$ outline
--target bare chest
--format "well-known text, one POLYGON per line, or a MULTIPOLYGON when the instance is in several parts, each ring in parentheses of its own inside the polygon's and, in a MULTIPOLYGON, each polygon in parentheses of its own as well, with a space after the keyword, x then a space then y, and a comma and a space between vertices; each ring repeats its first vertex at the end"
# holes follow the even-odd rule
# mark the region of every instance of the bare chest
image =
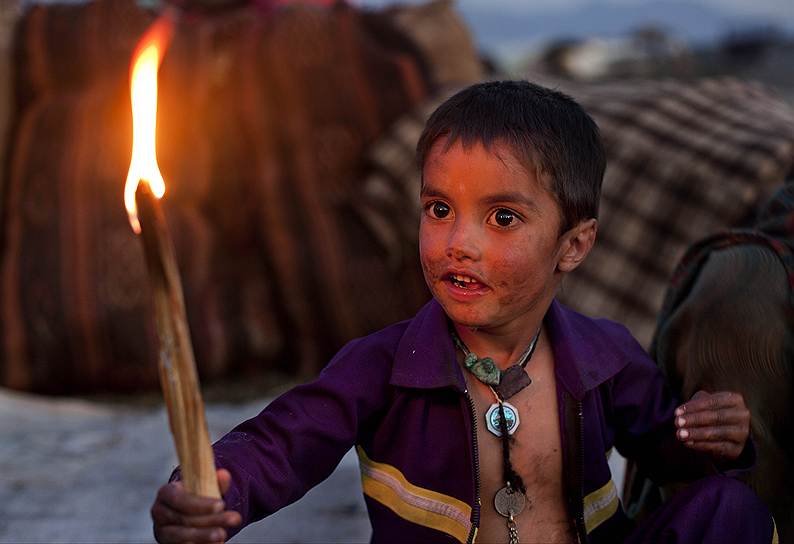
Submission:
MULTIPOLYGON (((535 353, 529 373, 533 383, 507 401, 519 411, 520 423, 513 436, 509 450, 511 463, 527 488, 525 509, 515 519, 520 542, 568 543, 575 540, 564 499, 562 472, 562 457, 553 360, 550 352, 535 353)), ((466 376, 477 411, 477 432, 481 481, 481 514, 477 542, 486 543, 508 542, 507 520, 494 508, 494 497, 505 484, 503 474, 504 464, 502 440, 486 429, 485 414, 496 399, 490 389, 471 376, 466 376)))

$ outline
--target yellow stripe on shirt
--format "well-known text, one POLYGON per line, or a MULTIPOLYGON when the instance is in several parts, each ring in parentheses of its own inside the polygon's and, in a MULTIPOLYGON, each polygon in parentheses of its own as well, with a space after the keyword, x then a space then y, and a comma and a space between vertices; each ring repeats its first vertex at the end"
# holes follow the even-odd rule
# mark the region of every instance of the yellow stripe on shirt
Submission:
POLYGON ((588 534, 602 523, 611 517, 617 510, 619 505, 619 501, 616 487, 611 478, 604 486, 584 497, 584 517, 586 530, 588 534))
POLYGON ((364 494, 386 506, 402 518, 422 526, 438 530, 450 535, 462 542, 466 542, 471 529, 471 506, 453 497, 411 484, 397 468, 391 465, 371 461, 361 446, 356 446, 362 477, 362 486, 364 494))

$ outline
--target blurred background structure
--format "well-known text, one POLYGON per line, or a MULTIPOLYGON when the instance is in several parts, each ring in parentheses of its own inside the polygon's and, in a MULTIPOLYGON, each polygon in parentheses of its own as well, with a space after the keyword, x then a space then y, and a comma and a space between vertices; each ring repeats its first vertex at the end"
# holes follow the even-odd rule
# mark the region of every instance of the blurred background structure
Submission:
MULTIPOLYGON (((440 0, 397 7, 338 3, 223 0, 173 0, 183 14, 160 73, 158 154, 170 194, 165 202, 176 241, 200 372, 205 383, 249 379, 272 371, 303 379, 314 375, 345 341, 409 316, 428 298, 416 261, 417 186, 411 150, 427 110, 455 88, 488 77, 523 77, 557 86, 585 103, 601 126, 610 152, 599 244, 587 266, 565 286, 564 300, 580 310, 621 320, 647 346, 668 275, 685 246, 710 231, 750 220, 756 205, 782 181, 791 168, 793 70, 793 21, 783 8, 779 17, 742 19, 716 3, 641 2, 634 9, 622 3, 573 2, 567 7, 529 8, 518 2, 493 7, 440 0)), ((3 2, 2 111, 4 164, 0 205, 2 322, 0 384, 12 389, 53 394, 131 393, 156 389, 150 298, 140 249, 119 205, 119 188, 129 161, 131 130, 127 80, 132 49, 163 3, 128 0, 65 3, 3 2)))
MULTIPOLYGON (((462 1, 439 0, 395 6, 380 1, 352 2, 241 0, 171 0, 182 16, 160 72, 157 155, 169 190, 164 205, 174 235, 201 378, 214 401, 265 398, 275 385, 310 379, 344 342, 410 316, 428 298, 417 260, 418 178, 412 150, 427 113, 455 88, 487 78, 519 77, 558 87, 583 103, 600 124, 609 155, 600 219, 599 243, 584 267, 564 284, 562 300, 580 311, 621 321, 647 346, 670 274, 687 245, 720 229, 751 224, 758 206, 794 172, 794 12, 789 1, 674 0, 462 1)), ((0 5, 0 388, 10 401, 0 405, 0 421, 12 428, 25 406, 15 392, 108 399, 125 411, 156 390, 156 345, 142 251, 128 224, 121 197, 132 145, 127 71, 136 42, 166 4, 165 0, 103 0, 60 2, 5 0, 0 5)), ((0 496, 25 497, 21 490, 35 488, 21 442, 1 450, 0 496)), ((0 508, 0 541, 50 540, 1 521, 19 517, 0 508)), ((140 496, 144 512, 154 492, 140 496)))

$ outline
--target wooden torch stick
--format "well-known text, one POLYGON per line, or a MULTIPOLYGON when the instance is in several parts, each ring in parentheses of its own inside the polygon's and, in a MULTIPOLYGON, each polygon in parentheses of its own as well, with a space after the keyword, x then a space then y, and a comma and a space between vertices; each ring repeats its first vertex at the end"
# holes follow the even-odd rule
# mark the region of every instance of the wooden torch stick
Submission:
POLYGON ((148 183, 142 180, 136 191, 136 201, 143 245, 148 272, 153 292, 157 331, 160 343, 159 358, 159 376, 167 408, 171 432, 173 436, 181 469, 181 477, 187 490, 197 495, 216 498, 220 497, 214 461, 208 433, 183 298, 183 293, 173 247, 160 203, 152 192, 148 183))

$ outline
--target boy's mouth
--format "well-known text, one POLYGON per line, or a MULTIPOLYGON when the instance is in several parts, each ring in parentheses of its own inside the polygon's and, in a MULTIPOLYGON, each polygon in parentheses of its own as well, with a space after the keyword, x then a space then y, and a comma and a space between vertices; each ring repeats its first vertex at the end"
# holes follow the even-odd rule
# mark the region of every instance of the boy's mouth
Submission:
POLYGON ((465 290, 474 290, 483 288, 484 284, 472 277, 466 275, 453 273, 447 275, 446 280, 456 287, 465 290))

